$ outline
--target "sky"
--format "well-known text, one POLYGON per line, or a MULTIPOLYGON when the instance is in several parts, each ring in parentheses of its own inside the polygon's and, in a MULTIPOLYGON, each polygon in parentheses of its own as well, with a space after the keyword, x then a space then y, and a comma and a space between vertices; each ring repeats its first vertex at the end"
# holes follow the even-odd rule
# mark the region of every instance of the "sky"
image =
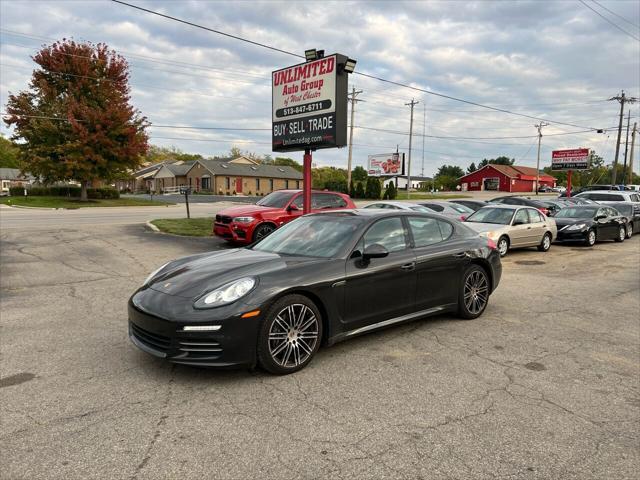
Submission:
MULTIPOLYGON (((632 37, 640 38, 640 4, 637 0, 493 1, 338 2, 322 1, 160 1, 126 0, 135 5, 298 54, 311 47, 341 53, 357 60, 356 71, 413 86, 431 93, 426 93, 351 74, 349 85, 363 91, 355 108, 353 164, 366 167, 368 155, 390 153, 397 149, 409 155, 410 101, 415 98, 411 174, 432 176, 442 164, 459 165, 465 170, 470 163, 503 155, 516 159, 516 165, 536 167, 538 118, 550 124, 543 128, 540 167, 549 166, 553 149, 588 147, 603 155, 607 164, 613 161, 620 107, 619 102, 607 100, 624 89, 627 96, 640 97, 640 42, 632 37), (534 117, 507 114, 440 97, 433 92, 534 117)), ((30 57, 42 46, 63 38, 107 44, 126 58, 130 65, 131 103, 151 122, 150 143, 208 156, 224 155, 234 146, 255 154, 278 156, 271 151, 271 71, 301 62, 297 58, 104 0, 32 1, 0 0, 0 101, 3 112, 9 95, 26 89, 34 64, 30 57), (264 129, 260 130, 197 130, 170 126, 264 129)), ((314 164, 346 167, 348 148, 314 151, 314 164)), ((631 124, 639 119, 640 103, 631 106, 631 124)), ((286 155, 302 162, 302 151, 286 155)), ((12 132, 2 123, 0 133, 9 136, 12 132)))

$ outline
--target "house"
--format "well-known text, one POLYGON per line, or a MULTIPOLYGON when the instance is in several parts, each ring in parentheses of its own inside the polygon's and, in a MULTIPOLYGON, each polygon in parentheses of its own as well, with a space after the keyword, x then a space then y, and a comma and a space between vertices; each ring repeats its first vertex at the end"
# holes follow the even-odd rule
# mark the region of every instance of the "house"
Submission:
POLYGON ((11 168, 0 168, 0 195, 8 195, 10 187, 28 186, 36 180, 31 175, 27 174, 23 175, 19 169, 11 168))
MULTIPOLYGON (((512 165, 507 165, 489 164, 473 172, 459 178, 459 183, 462 191, 483 191, 522 192, 535 192, 536 172, 535 168, 512 165)), ((545 185, 551 187, 555 187, 556 183, 556 179, 550 175, 540 172, 539 175, 539 186, 545 185)))
MULTIPOLYGON (((406 175, 399 175, 395 176, 388 176, 382 177, 384 185, 388 185, 389 181, 390 180, 394 181, 396 188, 406 190, 408 181, 406 175)), ((432 181, 432 178, 428 177, 416 176, 411 175, 411 189, 417 190, 421 188, 425 184, 432 181)))

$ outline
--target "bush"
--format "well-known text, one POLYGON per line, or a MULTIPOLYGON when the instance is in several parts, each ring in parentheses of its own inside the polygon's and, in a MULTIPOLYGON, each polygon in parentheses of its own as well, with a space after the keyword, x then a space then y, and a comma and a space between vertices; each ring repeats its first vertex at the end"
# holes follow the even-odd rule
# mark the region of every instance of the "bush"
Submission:
MULTIPOLYGON (((28 189, 28 195, 33 196, 48 196, 65 197, 80 198, 81 194, 81 188, 74 186, 65 186, 39 187, 39 186, 28 189)), ((120 198, 120 194, 115 188, 87 188, 87 195, 89 199, 116 199, 120 198)), ((23 191, 22 187, 18 187, 19 192, 15 195, 23 195, 23 191)))
POLYGON ((12 196, 23 196, 25 187, 10 187, 9 190, 9 195, 12 196))

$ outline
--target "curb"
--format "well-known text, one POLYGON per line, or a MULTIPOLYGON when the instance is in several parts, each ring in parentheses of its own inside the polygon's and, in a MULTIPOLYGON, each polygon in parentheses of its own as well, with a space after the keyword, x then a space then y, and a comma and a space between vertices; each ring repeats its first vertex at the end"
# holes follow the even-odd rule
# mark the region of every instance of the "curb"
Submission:
MULTIPOLYGON (((10 205, 4 204, 11 208, 27 209, 44 210, 67 210, 64 208, 59 208, 39 207, 35 207, 16 205, 10 205)), ((75 209, 70 209, 73 210, 75 209)))
POLYGON ((160 229, 152 223, 150 222, 152 221, 147 221, 146 223, 146 227, 155 232, 160 232, 160 229))

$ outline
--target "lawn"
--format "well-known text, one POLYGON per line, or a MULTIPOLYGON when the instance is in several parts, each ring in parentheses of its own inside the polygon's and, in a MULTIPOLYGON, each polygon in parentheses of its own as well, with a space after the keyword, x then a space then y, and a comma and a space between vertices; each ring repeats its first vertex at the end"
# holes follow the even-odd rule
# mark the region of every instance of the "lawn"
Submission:
MULTIPOLYGON (((434 194, 426 192, 411 192, 409 200, 442 200, 464 198, 471 198, 467 195, 453 192, 449 193, 438 193, 434 194)), ((407 200, 407 196, 406 191, 398 191, 396 200, 407 200)))
POLYGON ((160 231, 177 235, 190 236, 197 236, 202 237, 211 235, 212 231, 213 218, 193 218, 189 219, 184 218, 180 219, 157 219, 150 222, 161 230, 160 231))
POLYGON ((78 198, 44 196, 31 196, 23 197, 13 196, 11 197, 4 197, 0 198, 0 203, 13 206, 18 206, 48 208, 56 208, 73 209, 89 207, 110 207, 133 206, 162 206, 173 205, 168 203, 132 198, 108 199, 92 199, 82 203, 78 198))

